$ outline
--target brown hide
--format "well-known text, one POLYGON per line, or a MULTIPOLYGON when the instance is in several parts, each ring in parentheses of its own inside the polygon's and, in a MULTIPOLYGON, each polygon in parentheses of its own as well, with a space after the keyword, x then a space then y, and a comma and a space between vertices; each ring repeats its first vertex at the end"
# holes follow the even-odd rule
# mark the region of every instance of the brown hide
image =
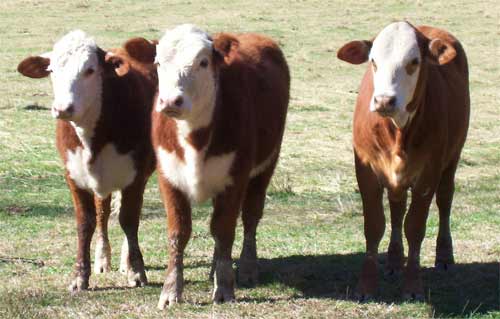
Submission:
MULTIPOLYGON (((103 69, 102 108, 91 139, 90 164, 94 161, 105 145, 112 142, 119 154, 132 153, 136 175, 134 181, 121 191, 122 195, 119 219, 127 238, 129 249, 128 259, 129 269, 125 269, 128 273, 129 285, 142 285, 146 283, 144 265, 138 243, 137 235, 144 188, 155 167, 155 159, 150 137, 151 125, 151 109, 157 85, 157 77, 152 66, 144 65, 129 57, 125 51, 119 48, 110 50, 111 54, 98 49, 98 56, 103 69)), ((110 212, 110 195, 105 198, 101 198, 90 191, 78 187, 66 170, 65 176, 71 193, 75 210, 78 238, 78 244, 74 278, 69 288, 72 292, 88 288, 90 272, 90 243, 97 224, 100 239, 105 241, 109 252, 109 243, 107 237, 107 223, 110 212)), ((83 146, 72 124, 63 120, 57 120, 56 131, 56 143, 58 151, 66 167, 68 151, 75 151, 77 147, 83 146)), ((28 58, 19 65, 20 73, 32 77, 41 73, 32 73, 31 68, 40 69, 38 59, 28 58)), ((97 269, 97 272, 106 271, 97 269)))
MULTIPOLYGON (((231 35, 239 40, 239 45, 237 51, 233 49, 225 60, 230 64, 223 63, 220 67, 219 93, 211 126, 191 133, 190 142, 196 149, 201 149, 208 141, 208 134, 213 134, 206 158, 237 150, 236 166, 232 170, 234 175, 240 175, 240 165, 247 173, 252 168, 266 159, 280 145, 283 134, 289 95, 289 87, 290 81, 288 69, 283 56, 277 45, 271 39, 255 34, 231 35)), ((153 142, 155 149, 160 145, 168 151, 175 150, 180 158, 183 158, 183 151, 180 147, 177 138, 177 128, 174 120, 158 112, 153 112, 153 142)), ((215 43, 226 34, 218 34, 213 38, 215 43)))
POLYGON ((410 123, 402 130, 397 129, 391 120, 369 110, 369 105, 373 92, 372 70, 368 67, 361 84, 354 114, 353 142, 355 151, 361 162, 372 167, 386 187, 396 190, 402 189, 406 190, 409 186, 416 186, 419 179, 413 175, 423 171, 424 166, 434 166, 433 170, 439 175, 449 164, 457 159, 465 141, 468 125, 469 111, 468 73, 466 56, 459 42, 448 33, 441 30, 425 26, 417 28, 425 36, 429 38, 440 37, 453 43, 458 55, 447 65, 423 64, 417 86, 416 94, 407 109, 417 110, 410 123), (396 184, 391 182, 392 164, 395 154, 403 158, 404 166, 401 171, 403 182, 396 184))
MULTIPOLYGON (((377 259, 378 247, 385 229, 385 220, 382 203, 383 188, 387 188, 391 214, 392 231, 386 266, 387 273, 392 274, 402 269, 404 253, 402 240, 403 220, 406 209, 407 190, 411 188, 412 200, 404 222, 404 232, 408 242, 408 259, 405 271, 403 293, 404 298, 421 299, 425 295, 419 269, 420 246, 424 237, 429 207, 435 193, 440 217, 436 251, 436 266, 446 270, 454 261, 449 221, 454 188, 454 175, 468 129, 470 105, 467 58, 461 45, 449 32, 426 26, 416 28, 422 58, 418 82, 413 99, 406 109, 415 112, 409 123, 402 129, 397 128, 391 119, 370 111, 369 107, 373 92, 373 80, 370 64, 361 83, 354 113, 353 138, 357 179, 363 203, 364 225, 367 252, 357 289, 360 298, 364 299, 374 294, 377 288, 377 259), (453 50, 449 50, 448 44, 452 46, 453 50)), ((339 58, 344 59, 350 52, 340 49, 339 58)))
MULTIPOLYGON (((231 264, 231 253, 237 218, 241 209, 245 236, 240 262, 239 275, 240 284, 255 284, 257 277, 257 266, 255 236, 257 225, 262 215, 266 191, 277 161, 283 135, 289 98, 290 75, 284 56, 278 46, 271 39, 255 34, 232 34, 222 33, 214 36, 213 41, 214 53, 211 65, 218 75, 218 91, 212 121, 208 126, 191 132, 187 140, 196 150, 207 149, 205 159, 234 151, 236 154, 230 172, 233 184, 213 197, 214 212, 211 223, 211 231, 215 240, 214 262, 212 272, 215 276, 216 285, 213 297, 215 303, 234 299, 234 281, 231 264), (250 176, 250 170, 269 160, 267 167, 254 177, 250 176)), ((178 302, 182 298, 183 276, 182 256, 191 232, 191 209, 186 195, 173 186, 160 174, 160 188, 167 213, 170 257, 166 278, 159 304, 160 309, 168 303, 178 302)), ((185 161, 184 150, 180 147, 176 121, 161 113, 153 111, 152 119, 153 123, 152 137, 155 150, 160 146, 170 152, 175 151, 178 158, 185 161)), ((163 168, 158 164, 159 172, 163 168)))

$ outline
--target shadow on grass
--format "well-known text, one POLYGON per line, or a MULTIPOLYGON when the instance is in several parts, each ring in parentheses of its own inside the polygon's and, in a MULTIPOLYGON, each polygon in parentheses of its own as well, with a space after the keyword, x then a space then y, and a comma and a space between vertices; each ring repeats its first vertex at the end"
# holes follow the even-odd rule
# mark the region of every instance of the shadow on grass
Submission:
MULTIPOLYGON (((301 291, 303 297, 344 299, 343 300, 353 299, 354 292, 364 256, 363 252, 354 254, 336 255, 291 256, 279 258, 259 259, 260 275, 259 281, 261 285, 280 283, 301 291)), ((500 263, 483 263, 457 264, 446 272, 438 271, 433 268, 423 268, 422 272, 426 294, 426 302, 430 304, 436 317, 466 317, 476 314, 483 314, 500 309, 499 301, 500 263)), ((380 274, 380 290, 379 297, 374 301, 391 304, 404 302, 400 297, 401 279, 390 282, 383 279, 384 275, 380 274)), ((381 254, 381 263, 386 257, 381 254)), ((383 265, 379 268, 383 270, 383 265)))
POLYGON ((36 205, 13 203, 4 201, 0 201, 0 213, 4 213, 6 216, 15 217, 35 218, 40 216, 51 217, 58 217, 62 215, 73 216, 73 208, 70 201, 67 206, 61 205, 36 205))

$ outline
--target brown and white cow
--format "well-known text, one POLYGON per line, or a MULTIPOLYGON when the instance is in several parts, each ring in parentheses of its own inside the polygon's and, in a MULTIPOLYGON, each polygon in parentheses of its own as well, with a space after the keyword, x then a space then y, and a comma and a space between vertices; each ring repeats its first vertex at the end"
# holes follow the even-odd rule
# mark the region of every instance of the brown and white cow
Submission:
MULTIPOLYGON (((157 78, 153 68, 148 68, 130 58, 123 49, 115 49, 107 52, 98 47, 93 39, 78 29, 67 34, 56 43, 52 51, 41 56, 28 57, 18 65, 18 71, 27 77, 36 78, 51 77, 54 94, 52 114, 57 120, 56 139, 57 147, 65 166, 65 177, 72 195, 77 223, 78 245, 74 279, 69 287, 72 292, 88 288, 90 272, 90 244, 97 223, 98 236, 96 246, 95 273, 110 271, 110 247, 107 234, 107 224, 110 212, 111 192, 121 191, 121 197, 119 217, 120 224, 126 235, 122 250, 121 270, 126 272, 129 286, 145 285, 147 281, 137 235, 145 185, 156 165, 150 137, 151 124, 150 115, 157 84, 157 78)), ((132 39, 127 44, 141 43, 145 39, 132 39)))
POLYGON ((219 34, 213 39, 205 32, 191 25, 182 25, 166 32, 156 48, 156 59, 159 81, 159 90, 152 116, 153 126, 152 135, 158 166, 161 192, 167 213, 170 257, 165 281, 158 306, 163 308, 181 300, 183 288, 183 254, 191 233, 191 202, 197 203, 212 199, 214 210, 211 222, 211 232, 215 240, 214 261, 214 302, 234 301, 234 277, 231 254, 237 220, 241 208, 244 228, 244 240, 238 275, 240 284, 254 284, 257 279, 256 229, 263 212, 266 191, 278 159, 284 130, 289 96, 290 77, 286 61, 277 44, 267 37, 255 34, 219 34))
POLYGON ((448 32, 428 26, 415 27, 406 22, 397 22, 389 25, 380 32, 373 41, 351 41, 338 50, 338 58, 353 64, 371 61, 361 84, 354 114, 353 139, 357 179, 363 203, 364 225, 367 252, 358 286, 359 298, 364 299, 374 294, 377 287, 377 255, 380 241, 384 233, 385 223, 382 200, 384 187, 388 189, 392 230, 388 253, 387 271, 392 274, 402 268, 404 256, 402 238, 403 219, 406 208, 407 190, 411 188, 411 203, 403 225, 409 248, 407 263, 404 274, 403 297, 422 300, 424 293, 419 268, 419 258, 430 204, 434 195, 439 209, 439 230, 437 241, 435 265, 444 269, 454 262, 450 224, 450 212, 454 189, 454 177, 461 151, 467 135, 470 107, 467 58, 461 44, 448 32))

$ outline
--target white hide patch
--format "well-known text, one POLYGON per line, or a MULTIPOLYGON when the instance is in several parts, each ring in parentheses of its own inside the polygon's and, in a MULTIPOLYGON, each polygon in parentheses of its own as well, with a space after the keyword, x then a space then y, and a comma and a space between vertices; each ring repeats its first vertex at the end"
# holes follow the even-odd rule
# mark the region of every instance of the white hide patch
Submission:
MULTIPOLYGON (((209 64, 213 62, 213 45, 207 33, 190 24, 186 24, 167 31, 157 45, 157 54, 155 59, 158 64, 157 70, 159 83, 158 88, 158 100, 170 101, 181 95, 183 99, 183 104, 177 107, 178 114, 177 119, 187 120, 191 130, 202 127, 206 127, 211 121, 216 97, 218 79, 214 73, 213 69, 209 64), (202 61, 208 63, 204 68, 200 65, 202 61)), ((162 111, 163 107, 157 103, 154 109, 158 112, 162 111)))
POLYGON ((99 63, 97 54, 98 48, 94 40, 81 30, 76 30, 69 33, 59 40, 54 46, 53 51, 48 54, 50 57, 50 63, 49 68, 54 94, 54 99, 52 109, 53 116, 57 117, 58 112, 66 110, 72 104, 74 112, 69 119, 70 120, 80 124, 86 120, 87 115, 91 109, 100 109, 102 88, 102 81, 101 67, 99 63), (88 74, 89 70, 92 70, 93 74, 88 74))
POLYGON ((97 195, 102 198, 106 197, 113 191, 122 189, 131 184, 135 177, 136 172, 131 154, 119 154, 113 144, 110 143, 105 145, 92 164, 88 163, 91 157, 90 151, 86 148, 78 147, 73 151, 67 150, 67 160, 66 165, 71 179, 75 181, 76 185, 81 188, 93 191, 97 195))
POLYGON ((406 111, 406 107, 411 101, 414 95, 419 75, 419 68, 411 74, 407 73, 406 66, 415 60, 421 63, 421 55, 417 39, 416 31, 411 25, 406 22, 397 22, 389 25, 381 31, 374 41, 370 53, 369 60, 376 64, 376 70, 373 70, 374 93, 370 105, 370 110, 375 111, 373 97, 378 96, 396 96, 396 111, 392 119, 398 127, 404 127, 408 121, 411 114, 406 111))
POLYGON ((232 185, 233 181, 230 172, 235 156, 235 152, 231 152, 223 155, 210 157, 205 159, 206 150, 199 151, 195 150, 192 146, 186 143, 181 143, 184 150, 184 162, 173 152, 168 152, 160 146, 157 150, 157 153, 163 176, 174 186, 184 192, 194 202, 199 203, 207 200, 213 197, 218 193, 223 191, 226 187, 232 185))

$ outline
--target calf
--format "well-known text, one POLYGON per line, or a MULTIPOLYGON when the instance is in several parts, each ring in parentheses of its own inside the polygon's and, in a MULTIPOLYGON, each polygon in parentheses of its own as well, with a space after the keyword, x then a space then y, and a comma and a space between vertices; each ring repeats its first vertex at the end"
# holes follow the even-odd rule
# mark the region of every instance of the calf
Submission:
MULTIPOLYGON (((271 39, 255 34, 217 34, 213 40, 207 33, 191 25, 183 25, 165 33, 156 48, 156 62, 159 79, 159 89, 152 117, 153 124, 152 137, 158 164, 160 188, 167 214, 170 257, 165 281, 158 307, 162 308, 181 300, 183 287, 183 253, 191 233, 191 202, 197 203, 212 199, 214 210, 211 222, 211 232, 215 240, 213 271, 214 275, 213 302, 234 301, 234 278, 231 255, 238 215, 241 208, 244 228, 244 240, 238 275, 240 284, 253 284, 257 280, 256 227, 262 215, 267 188, 278 160, 284 129, 289 97, 290 77, 286 61, 279 47, 271 39)), ((153 62, 150 58, 143 61, 153 62)))
MULTIPOLYGON (((65 177, 72 196, 76 216, 78 237, 78 248, 74 279, 69 288, 72 292, 87 289, 90 275, 90 244, 97 223, 98 235, 96 249, 95 272, 105 272, 110 270, 110 247, 107 234, 107 224, 110 211, 111 192, 121 190, 121 197, 119 217, 120 224, 126 235, 122 251, 121 269, 127 272, 129 286, 145 285, 147 281, 137 236, 144 189, 148 179, 155 167, 155 160, 150 138, 151 121, 150 114, 157 83, 154 70, 132 60, 122 48, 106 52, 97 46, 93 39, 81 31, 77 30, 67 34, 54 45, 53 51, 43 55, 28 57, 19 64, 18 71, 27 77, 42 78, 51 75, 54 94, 52 114, 57 120, 56 139, 57 148, 65 166, 65 177)), ((132 45, 145 39, 132 39, 126 45, 132 45)))
POLYGON ((411 188, 411 202, 408 213, 404 221, 404 229, 409 248, 404 277, 403 296, 408 299, 423 299, 423 288, 420 275, 419 258, 430 204, 434 195, 439 209, 439 230, 437 241, 435 265, 444 269, 454 262, 450 229, 450 212, 454 189, 454 176, 467 133, 470 107, 467 58, 461 44, 449 32, 426 26, 415 27, 406 22, 395 22, 383 29, 373 41, 351 41, 338 50, 338 58, 353 64, 359 64, 369 60, 370 64, 361 83, 354 114, 353 139, 356 175, 363 203, 364 225, 367 252, 358 286, 359 297, 363 299, 371 296, 377 289, 377 255, 380 241, 386 228, 382 201, 383 189, 387 188, 390 207, 392 232, 388 252, 387 270, 389 274, 399 271, 403 264, 402 229, 407 197, 407 190, 411 188))

